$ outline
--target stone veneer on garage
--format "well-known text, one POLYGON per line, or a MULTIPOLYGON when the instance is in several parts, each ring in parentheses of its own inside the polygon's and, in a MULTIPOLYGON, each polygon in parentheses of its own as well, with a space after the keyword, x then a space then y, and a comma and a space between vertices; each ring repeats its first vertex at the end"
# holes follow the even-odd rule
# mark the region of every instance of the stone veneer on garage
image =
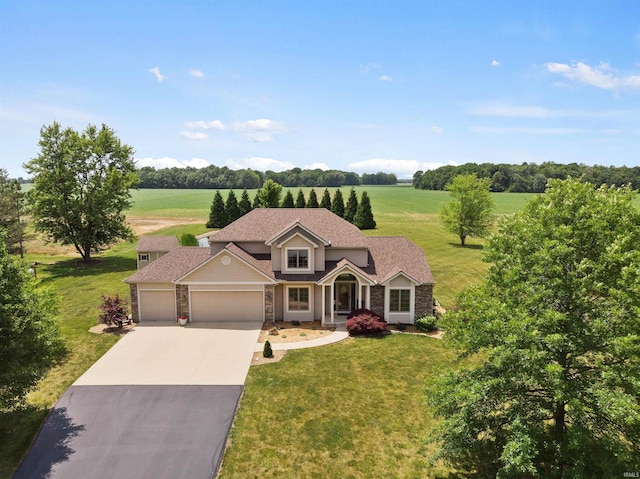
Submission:
POLYGON ((131 308, 131 315, 133 322, 138 323, 139 321, 138 295, 137 284, 130 284, 131 308))
POLYGON ((189 289, 188 285, 182 285, 178 284, 176 287, 177 311, 177 316, 189 316, 189 289))

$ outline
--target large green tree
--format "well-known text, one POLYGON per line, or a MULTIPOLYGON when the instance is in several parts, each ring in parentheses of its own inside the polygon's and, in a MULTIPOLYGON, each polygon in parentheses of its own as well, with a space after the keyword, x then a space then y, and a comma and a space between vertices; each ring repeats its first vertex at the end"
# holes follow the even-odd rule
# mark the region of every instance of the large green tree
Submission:
POLYGON ((212 203, 210 210, 209 219, 205 226, 208 228, 223 228, 229 224, 229 220, 228 215, 226 209, 224 200, 219 190, 216 190, 212 203))
POLYGON ((225 203, 225 209, 227 217, 227 222, 231 223, 235 221, 242 216, 240 206, 238 203, 237 197, 232 189, 228 193, 226 202, 225 203))
POLYGON ((325 187, 319 206, 321 208, 325 208, 329 210, 331 209, 331 196, 329 190, 325 187))
POLYGON ((443 206, 440 213, 441 220, 445 228, 452 233, 458 235, 462 246, 465 246, 467 236, 484 237, 489 233, 494 221, 492 213, 494 204, 490 191, 490 179, 478 179, 475 174, 455 176, 445 189, 452 195, 452 200, 443 206))
POLYGON ((354 188, 351 188, 345 209, 344 219, 350 222, 353 222, 357 212, 359 201, 358 203, 357 195, 354 188))
POLYGON ((301 188, 299 190, 296 197, 295 203, 295 207, 298 208, 305 208, 306 206, 306 202, 305 198, 304 193, 301 188))
POLYGON ((283 208, 294 208, 295 206, 294 199, 292 194, 290 190, 287 190, 287 191, 282 201, 280 206, 283 208))
POLYGON ((457 311, 447 314, 443 324, 450 344, 465 356, 476 356, 477 366, 450 373, 428 386, 428 401, 433 412, 444 419, 434 437, 440 448, 435 456, 462 470, 475 473, 476 477, 525 478, 618 478, 626 472, 640 471, 640 247, 640 213, 633 203, 636 193, 627 188, 596 187, 574 179, 549 181, 547 192, 532 199, 521 212, 500 222, 498 230, 485 244, 485 260, 492 263, 484 285, 468 289, 457 298, 457 311))
POLYGON ((134 234, 127 224, 124 212, 132 206, 130 188, 135 187, 138 181, 133 155, 133 149, 119 140, 112 129, 103 124, 100 129, 90 124, 83 132, 79 133, 70 128, 63 129, 59 123, 55 122, 40 131, 40 154, 24 165, 26 170, 32 175, 34 187, 29 193, 35 230, 47 234, 48 240, 66 245, 73 245, 86 263, 91 262, 91 254, 121 239, 133 240, 134 234))
POLYGON ((0 227, 5 228, 6 232, 6 240, 7 248, 10 253, 19 253, 21 257, 24 255, 24 246, 26 221, 24 221, 25 211, 24 193, 21 191, 21 187, 17 180, 10 180, 5 169, 0 168, 0 227))
POLYGON ((243 216, 249 212, 253 209, 252 206, 251 202, 249 198, 249 195, 246 189, 243 189, 242 193, 241 194, 241 198, 238 205, 239 207, 240 212, 240 216, 243 216))
POLYGON ((309 197, 306 204, 306 208, 318 208, 319 206, 317 195, 314 189, 312 188, 309 193, 309 197))
POLYGON ((376 224, 372 210, 370 199, 367 192, 363 190, 356 214, 353 220, 353 224, 362 230, 372 229, 376 229, 376 224))
POLYGON ((345 206, 343 196, 339 188, 335 193, 331 205, 331 211, 335 214, 343 218, 345 214, 345 206))
POLYGON ((56 299, 50 290, 42 287, 36 289, 34 278, 28 273, 26 264, 18 258, 13 258, 8 254, 5 242, 6 231, 0 228, 0 365, 0 409, 8 408, 18 404, 27 392, 34 387, 52 365, 57 355, 61 350, 61 342, 58 330, 56 299))
POLYGON ((280 206, 282 192, 283 186, 270 179, 268 179, 256 193, 256 198, 254 201, 254 207, 269 208, 277 208, 280 206))

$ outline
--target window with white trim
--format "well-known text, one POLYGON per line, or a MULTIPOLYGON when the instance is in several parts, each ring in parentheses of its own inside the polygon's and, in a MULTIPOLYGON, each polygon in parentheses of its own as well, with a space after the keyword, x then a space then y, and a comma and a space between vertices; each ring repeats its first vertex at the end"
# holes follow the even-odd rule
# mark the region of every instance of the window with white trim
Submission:
POLYGON ((309 287, 289 287, 288 290, 288 311, 309 311, 310 307, 309 296, 309 287))
POLYGON ((304 249, 292 248, 287 250, 287 269, 302 269, 306 270, 309 269, 309 249, 304 249))
POLYGON ((147 254, 139 254, 138 256, 138 260, 141 261, 149 261, 149 255, 147 254))
POLYGON ((399 313, 410 312, 411 294, 411 290, 407 289, 390 289, 390 306, 389 308, 390 312, 399 313))

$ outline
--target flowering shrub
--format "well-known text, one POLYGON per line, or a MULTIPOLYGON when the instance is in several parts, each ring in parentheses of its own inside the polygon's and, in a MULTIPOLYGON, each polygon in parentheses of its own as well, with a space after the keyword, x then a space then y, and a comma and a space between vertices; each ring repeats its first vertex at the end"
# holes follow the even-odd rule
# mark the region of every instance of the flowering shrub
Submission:
POLYGON ((367 313, 362 313, 347 320, 346 324, 346 328, 351 336, 359 335, 380 334, 386 331, 386 323, 378 315, 367 313))

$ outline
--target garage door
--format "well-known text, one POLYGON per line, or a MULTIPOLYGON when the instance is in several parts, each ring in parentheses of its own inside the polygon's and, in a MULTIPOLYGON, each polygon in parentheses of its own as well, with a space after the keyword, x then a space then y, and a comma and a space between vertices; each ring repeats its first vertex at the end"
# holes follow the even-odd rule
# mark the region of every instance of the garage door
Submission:
POLYGON ((263 297, 262 291, 227 291, 223 292, 215 291, 193 291, 191 294, 191 317, 193 322, 204 321, 216 321, 220 322, 233 321, 262 321, 264 308, 263 297))
POLYGON ((139 291, 140 315, 140 321, 153 321, 176 320, 175 300, 173 291, 139 291))

